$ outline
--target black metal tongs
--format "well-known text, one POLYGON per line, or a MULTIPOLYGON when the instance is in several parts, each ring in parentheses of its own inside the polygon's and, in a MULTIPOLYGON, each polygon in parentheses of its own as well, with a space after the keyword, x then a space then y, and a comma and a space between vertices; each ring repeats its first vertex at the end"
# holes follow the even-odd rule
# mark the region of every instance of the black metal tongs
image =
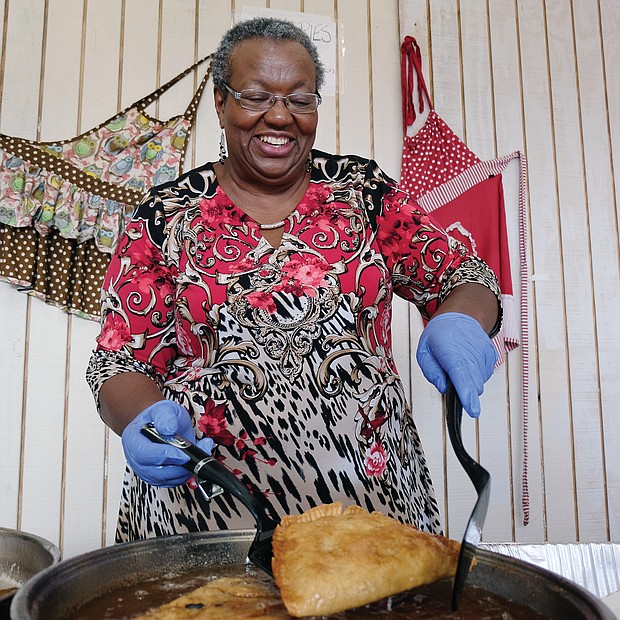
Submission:
POLYGON ((169 436, 160 434, 152 423, 146 423, 140 431, 153 442, 171 445, 183 451, 191 460, 184 466, 195 474, 200 490, 208 500, 225 491, 229 492, 242 502, 254 517, 257 529, 255 537, 248 551, 248 559, 259 568, 273 576, 271 564, 273 555, 272 544, 273 533, 279 521, 273 519, 268 515, 264 505, 239 479, 215 458, 181 436, 177 434, 169 436))
POLYGON ((447 411, 446 416, 446 422, 450 440, 457 458, 467 473, 477 492, 478 496, 464 533, 453 584, 452 599, 452 612, 457 609, 459 595, 466 580, 474 560, 477 547, 481 540, 483 527, 488 510, 491 482, 489 472, 470 456, 463 445, 461 433, 462 405, 454 386, 449 382, 446 398, 447 411))

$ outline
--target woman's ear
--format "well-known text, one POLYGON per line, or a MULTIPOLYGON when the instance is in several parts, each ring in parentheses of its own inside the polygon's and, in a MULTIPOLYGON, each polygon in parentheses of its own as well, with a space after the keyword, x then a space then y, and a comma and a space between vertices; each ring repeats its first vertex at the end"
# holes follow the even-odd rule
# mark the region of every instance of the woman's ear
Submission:
POLYGON ((224 108, 225 102, 224 97, 220 88, 215 85, 213 93, 215 109, 220 123, 220 127, 223 127, 224 123, 224 108))

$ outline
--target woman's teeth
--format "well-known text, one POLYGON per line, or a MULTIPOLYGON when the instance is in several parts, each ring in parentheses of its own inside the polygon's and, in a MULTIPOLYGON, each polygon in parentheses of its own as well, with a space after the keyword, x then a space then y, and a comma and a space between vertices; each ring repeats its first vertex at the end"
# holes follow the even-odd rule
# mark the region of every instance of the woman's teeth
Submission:
POLYGON ((281 146, 289 142, 289 139, 284 137, 261 136, 258 138, 262 141, 272 145, 281 146))

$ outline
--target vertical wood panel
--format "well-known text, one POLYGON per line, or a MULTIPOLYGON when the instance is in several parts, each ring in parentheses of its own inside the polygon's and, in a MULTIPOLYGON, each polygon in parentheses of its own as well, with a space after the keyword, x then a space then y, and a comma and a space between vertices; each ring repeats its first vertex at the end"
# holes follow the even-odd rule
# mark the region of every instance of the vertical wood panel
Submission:
MULTIPOLYGON (((570 432, 580 440, 575 444, 575 460, 576 492, 580 498, 580 488, 587 484, 588 470, 597 469, 600 473, 600 432, 595 425, 588 424, 588 409, 598 410, 597 398, 598 386, 596 351, 591 344, 594 340, 595 328, 591 295, 586 292, 592 290, 591 269, 587 257, 591 255, 588 231, 589 217, 582 176, 583 164, 581 155, 580 135, 581 119, 579 107, 578 75, 575 71, 574 41, 571 14, 565 3, 548 1, 546 18, 549 30, 549 45, 554 141, 558 191, 562 260, 565 289, 568 367, 570 386, 568 401, 571 423, 570 432), (584 462, 592 457, 596 461, 590 466, 584 462), (570 338, 579 332, 583 333, 583 338, 570 338)), ((599 521, 604 509, 599 485, 599 497, 581 496, 580 507, 577 515, 580 538, 589 530, 586 521, 596 515, 595 520, 599 521)))
POLYGON ((87 13, 84 67, 84 78, 82 90, 82 98, 81 127, 83 131, 98 125, 118 112, 118 92, 120 76, 120 64, 119 59, 121 39, 121 22, 122 0, 110 0, 105 3, 87 2, 87 13))
MULTIPOLYGON (((323 101, 319 109, 319 122, 315 144, 315 148, 328 152, 336 152, 338 131, 337 124, 337 102, 338 94, 334 95, 323 95, 323 101)), ((334 10, 336 3, 332 0, 304 0, 304 12, 314 15, 324 16, 331 19, 335 19, 334 10)), ((337 56, 341 54, 341 47, 337 44, 336 49, 337 56)))
MULTIPOLYGON (((467 1, 467 11, 460 11, 461 59, 463 82, 463 100, 466 119, 467 146, 481 159, 491 159, 497 155, 495 140, 495 121, 493 103, 493 71, 489 33, 489 18, 486 0, 467 1)), ((493 480, 493 501, 489 508, 489 520, 491 525, 485 530, 485 540, 506 540, 513 536, 513 507, 511 501, 512 471, 508 413, 506 406, 506 374, 501 367, 486 385, 481 401, 482 414, 477 423, 477 449, 481 463, 490 470, 493 480)), ((521 144, 516 143, 512 150, 521 144)))
POLYGON ((124 11, 124 30, 122 54, 121 109, 125 108, 152 92, 158 85, 159 10, 160 6, 159 1, 147 0, 132 0, 125 2, 124 11))
MULTIPOLYGON (((0 407, 0 422, 2 430, 0 445, 0 463, 2 470, 0 481, 4 500, 0 506, 0 523, 12 528, 18 527, 20 519, 20 497, 22 450, 22 431, 25 366, 28 354, 27 344, 29 324, 28 315, 30 300, 4 283, 0 288, 0 373, 3 397, 0 407)), ((33 137, 36 132, 36 111, 38 102, 39 80, 28 81, 18 70, 19 56, 16 52, 20 43, 20 31, 25 17, 18 7, 12 11, 3 2, 2 11, 2 26, 3 56, 0 63, 2 74, 0 105, 0 130, 33 137), (23 114, 22 106, 26 107, 26 115, 23 114)), ((40 57, 39 43, 42 33, 42 14, 32 16, 39 39, 28 43, 24 48, 31 56, 25 66, 25 70, 31 69, 37 75, 37 51, 40 57)))
POLYGON ((0 523, 6 527, 17 528, 18 518, 22 430, 22 407, 24 376, 24 366, 26 359, 27 300, 25 296, 17 292, 5 284, 0 284, 0 351, 0 377, 2 377, 3 394, 0 406, 0 462, 0 491, 4 500, 0 503, 0 523))
POLYGON ((236 22, 237 15, 243 12, 244 7, 252 7, 269 8, 268 4, 269 0, 234 0, 234 6, 235 20, 236 22))
POLYGON ((23 482, 20 490, 22 510, 19 526, 26 531, 36 532, 58 545, 60 541, 61 515, 61 498, 63 467, 63 453, 65 402, 65 377, 67 329, 67 318, 61 310, 42 303, 32 303, 30 315, 31 322, 29 344, 27 396, 26 400, 23 463, 23 482), (45 521, 41 520, 41 506, 45 507, 45 521), (54 331, 48 328, 54 324, 54 331))
MULTIPOLYGON (((69 325, 70 347, 67 383, 66 464, 63 531, 63 556, 68 557, 88 548, 94 548, 102 543, 103 512, 105 491, 104 476, 106 464, 105 440, 107 432, 96 414, 93 398, 85 382, 84 372, 97 329, 96 323, 72 318, 69 325), (92 526, 83 528, 84 521, 92 526)), ((65 133, 66 137, 85 131, 105 120, 117 111, 118 103, 120 32, 118 25, 121 14, 121 5, 111 6, 111 14, 117 21, 100 16, 90 5, 86 5, 84 14, 76 10, 71 13, 75 24, 75 35, 70 38, 74 53, 81 65, 77 87, 83 95, 79 100, 81 105, 73 118, 73 130, 65 133), (102 107, 98 116, 88 114, 91 104, 89 89, 99 77, 99 87, 108 95, 102 99, 109 107, 102 107), (109 64, 99 73, 99 62, 97 40, 111 48, 112 55, 106 57, 109 64)), ((51 102, 50 109, 58 109, 62 96, 60 92, 58 101, 51 102)), ((62 6, 57 19, 62 19, 62 6)), ((96 98, 96 89, 91 96, 96 98)))
MULTIPOLYGON (((615 215, 615 234, 618 235, 620 224, 620 68, 617 60, 620 56, 620 8, 615 0, 600 0, 602 48, 605 71, 604 79, 606 87, 606 119, 609 126, 610 158, 613 174, 611 181, 613 206, 611 218, 615 215)), ((602 388, 606 392, 601 394, 604 416, 603 427, 607 461, 607 493, 609 504, 610 540, 620 539, 620 467, 616 461, 617 447, 620 443, 620 419, 613 411, 613 403, 618 401, 618 397, 608 397, 608 383, 613 371, 608 368, 608 360, 601 357, 601 365, 603 372, 602 388)), ((610 357, 617 363, 618 357, 618 339, 610 336, 610 343, 616 342, 616 347, 610 357)), ((614 327, 612 332, 617 334, 618 327, 614 327)), ((611 224, 610 235, 614 228, 611 224)), ((604 332, 598 331, 605 337, 604 332)))
POLYGON ((40 122, 41 140, 65 139, 76 136, 80 87, 80 76, 82 21, 83 0, 48 0, 44 68, 44 88, 40 122))
MULTIPOLYGON (((0 284, 0 377, 2 377, 3 397, 0 406, 0 469, 0 491, 4 500, 0 505, 0 521, 5 527, 17 528, 18 522, 22 427, 22 406, 27 327, 27 298, 5 284, 0 284)), ((5 94, 14 84, 7 86, 6 70, 7 66, 6 46, 8 42, 8 26, 5 30, 5 22, 10 23, 8 8, 3 2, 0 8, 0 40, 2 45, 0 63, 0 129, 4 130, 7 126, 12 126, 12 110, 7 111, 4 105, 5 94)))
POLYGON ((369 157, 371 153, 371 109, 368 85, 369 68, 368 53, 368 26, 367 3, 356 0, 338 0, 338 25, 341 54, 338 79, 339 95, 339 132, 341 153, 354 153, 364 157, 369 157))
POLYGON ((620 137, 620 67, 617 61, 620 56, 620 40, 618 33, 620 26, 620 7, 615 0, 600 0, 600 23, 602 43, 602 49, 605 71, 604 77, 606 88, 607 120, 609 127, 611 146, 611 162, 614 174, 612 180, 612 186, 614 190, 614 208, 616 219, 616 235, 620 226, 620 148, 618 144, 620 137))
POLYGON ((41 55, 44 20, 44 4, 39 2, 34 6, 29 6, 25 3, 11 2, 5 14, 8 20, 6 27, 6 49, 2 64, 4 70, 3 79, 2 106, 3 121, 1 128, 3 132, 31 139, 36 138, 37 126, 35 121, 38 113, 40 80, 41 74, 41 55))
MULTIPOLYGON (((27 531, 42 531, 47 538, 58 543, 60 528, 60 494, 62 470, 62 445, 64 400, 63 391, 64 348, 62 323, 66 324, 66 317, 61 317, 61 327, 47 344, 43 344, 46 337, 45 326, 61 313, 55 309, 35 303, 26 303, 28 308, 24 356, 28 363, 25 371, 23 407, 9 415, 19 417, 25 433, 21 438, 22 449, 19 474, 11 491, 17 494, 18 510, 16 526, 27 531), (49 518, 45 524, 38 524, 37 513, 41 504, 49 506, 49 518), (41 488, 40 479, 45 479, 45 487, 41 488)), ((40 3, 36 9, 12 2, 8 16, 3 98, 3 119, 10 119, 11 131, 18 135, 33 138, 37 136, 37 119, 40 101, 41 71, 41 56, 43 47, 44 5, 40 3)), ((13 417, 9 429, 16 423, 13 417)))
POLYGON ((533 343, 537 356, 540 391, 541 436, 543 444, 543 473, 545 489, 545 511, 546 535, 551 542, 576 538, 576 507, 574 503, 575 484, 570 421, 570 405, 567 392, 568 382, 566 351, 566 320, 563 302, 565 296, 562 276, 558 198, 556 194, 556 172, 553 148, 553 122, 551 110, 545 16, 541 3, 534 0, 528 0, 519 4, 520 47, 522 55, 524 101, 526 125, 526 141, 529 166, 532 244, 533 297, 535 324, 535 338, 533 343))
MULTIPOLYGON (((528 386, 528 418, 523 419, 522 355, 523 351, 521 347, 507 356, 504 371, 507 380, 506 397, 510 419, 510 432, 512 453, 513 486, 511 490, 514 514, 515 540, 522 541, 543 540, 543 497, 537 416, 537 384, 536 365, 532 362, 529 367, 528 386), (530 513, 530 523, 524 527, 524 512, 528 508, 530 513), (527 488, 523 481, 524 466, 527 466, 526 478, 527 488), (530 496, 524 499, 526 490, 530 496)), ((491 45, 491 54, 493 61, 493 95, 496 124, 495 136, 498 154, 510 153, 517 147, 525 148, 523 117, 522 77, 521 73, 517 18, 514 4, 489 2, 491 45)), ((504 180, 508 237, 511 256, 511 270, 513 282, 513 292, 516 299, 521 299, 521 265, 517 259, 519 252, 518 171, 512 164, 503 175, 504 180)), ((531 312, 526 312, 527 325, 531 328, 533 319, 531 312)), ((529 289, 529 269, 525 286, 529 289)), ((528 301, 532 299, 530 291, 526 290, 528 301)), ((528 259, 530 245, 528 240, 528 259)))
POLYGON ((463 102, 466 122, 464 134, 467 138, 467 146, 481 159, 486 160, 497 156, 494 141, 494 121, 492 75, 489 36, 489 19, 486 0, 460 0, 460 23, 461 49, 460 60, 463 79, 463 102))
POLYGON ((584 176, 588 214, 588 229, 593 287, 592 311, 594 315, 594 332, 591 338, 586 330, 570 336, 572 341, 585 342, 592 346, 597 357, 592 373, 593 381, 578 394, 582 411, 577 432, 582 463, 579 482, 581 522, 580 536, 587 541, 609 535, 609 522, 607 476, 618 470, 620 459, 612 439, 620 439, 620 429, 614 409, 620 398, 620 386, 617 379, 620 374, 620 347, 617 339, 609 337, 617 328, 620 311, 620 249, 614 200, 608 123, 598 10, 596 3, 585 3, 574 0, 573 4, 580 96, 579 100, 583 131, 584 176), (603 451, 603 429, 607 434, 607 450, 603 451))
MULTIPOLYGON (((194 62, 195 54, 195 27, 196 9, 194 1, 164 0, 163 5, 161 31, 161 83, 164 83, 184 70, 194 62)), ((187 76, 161 97, 160 105, 158 111, 160 120, 166 120, 172 116, 184 112, 194 93, 194 84, 191 76, 187 76)))
POLYGON ((268 0, 267 7, 274 10, 293 11, 298 12, 302 10, 302 6, 303 0, 268 0))
MULTIPOLYGON (((409 389, 415 423, 421 438, 431 476, 434 483, 437 500, 444 522, 445 534, 452 534, 452 529, 447 509, 448 503, 448 490, 446 474, 446 460, 447 456, 445 427, 441 399, 436 389, 423 376, 415 359, 416 346, 423 327, 420 315, 415 308, 409 308, 409 344, 410 348, 409 379, 409 389)), ((422 69, 431 99, 433 99, 433 73, 429 2, 425 0, 412 0, 400 3, 400 33, 401 39, 407 36, 413 36, 420 47, 422 58, 422 69)), ((423 124, 427 114, 417 109, 417 118, 409 133, 413 136, 423 124)))
MULTIPOLYGON (((91 19, 97 19, 98 15, 89 12, 89 35, 102 40, 113 40, 117 42, 107 60, 94 56, 89 60, 94 64, 106 62, 106 70, 101 86, 110 92, 110 109, 102 117, 99 122, 141 99, 156 89, 160 81, 159 49, 161 28, 160 13, 161 2, 152 0, 124 1, 116 5, 118 22, 90 24, 91 19), (99 25, 101 32, 90 29, 99 25)), ((101 491, 102 506, 97 533, 100 538, 100 544, 113 544, 122 482, 125 466, 125 459, 119 437, 106 428, 98 416, 91 394, 90 421, 100 429, 100 436, 103 452, 99 459, 101 475, 98 485, 101 491)), ((83 352, 82 371, 84 375, 90 352, 95 346, 96 326, 88 341, 90 346, 79 350, 83 352)), ((156 115, 159 111, 158 103, 147 107, 147 112, 156 115)))
POLYGON ((400 89, 400 59, 399 48, 392 39, 384 36, 384 32, 399 32, 399 20, 397 6, 375 0, 371 0, 369 4, 370 41, 371 49, 372 101, 372 124, 374 131, 372 138, 373 150, 371 154, 385 172, 396 179, 400 177, 402 134, 402 119, 400 89))
MULTIPOLYGON (((430 68, 432 72, 434 88, 434 107, 438 113, 458 136, 466 142, 463 73, 461 53, 461 24, 457 0, 442 0, 437 3, 430 3, 431 45, 432 63, 430 68)), ((446 468, 444 474, 449 501, 446 503, 445 518, 449 535, 457 538, 461 537, 472 509, 476 494, 469 480, 454 455, 453 450, 444 448, 446 468)), ((472 455, 477 453, 476 436, 478 423, 465 414, 462 427, 463 442, 472 455)))
MULTIPOLYGON (((84 378, 85 370, 98 328, 95 323, 84 325, 85 321, 74 318, 71 327, 72 342, 69 381, 70 393, 67 432, 67 471, 66 508, 63 553, 67 556, 101 545, 107 521, 104 517, 104 505, 108 483, 105 473, 110 466, 107 446, 108 431, 98 417, 92 396, 84 378), (82 527, 85 520, 90 524, 89 528, 82 527)), ((89 2, 86 6, 82 64, 82 106, 79 111, 80 125, 76 131, 84 132, 100 124, 115 114, 123 103, 118 93, 123 73, 121 63, 123 22, 123 1, 116 0, 105 5, 89 2)))
MULTIPOLYGON (((102 510, 101 489, 102 463, 96 456, 102 454, 102 428, 96 428, 94 433, 85 432, 97 421, 86 413, 93 411, 92 397, 83 398, 83 361, 78 354, 80 344, 89 342, 75 337, 81 333, 81 322, 67 316, 57 318, 66 324, 66 359, 63 371, 65 375, 63 419, 62 429, 64 433, 60 518, 60 546, 64 555, 70 555, 73 544, 79 549, 96 546, 101 540, 96 531, 102 510), (79 527, 83 519, 93 524, 92 528, 79 527), (65 546, 65 533, 68 529, 69 535, 65 546)), ((82 53, 83 1, 74 0, 69 4, 56 0, 49 3, 46 33, 44 94, 41 112, 41 135, 50 139, 70 138, 80 132, 78 120, 80 116, 80 82, 82 53)))
MULTIPOLYGON (((106 465, 104 459, 105 433, 104 426, 95 409, 92 394, 85 380, 85 370, 98 330, 97 323, 72 317, 70 325, 71 343, 67 382, 68 386, 66 435, 66 462, 63 523, 63 558, 81 553, 85 549, 95 549, 103 543, 102 529, 104 525, 104 477, 106 465), (84 523, 88 523, 90 527, 84 527, 84 523)), ((114 503, 118 503, 120 488, 114 489, 114 503)), ((116 465, 122 471, 124 459, 116 465)), ((114 527, 114 520, 109 527, 114 527)))
MULTIPOLYGON (((206 161, 212 161, 218 159, 220 134, 219 123, 214 109, 212 81, 206 87, 197 111, 196 124, 191 136, 187 154, 185 168, 194 167, 206 161)), ((208 54, 214 53, 221 37, 231 25, 231 0, 202 0, 199 5, 198 38, 198 57, 202 58, 208 54)), ((204 75, 203 69, 199 75, 204 75)))
POLYGON ((464 129, 462 71, 460 53, 460 29, 459 16, 457 10, 459 0, 441 0, 429 3, 430 41, 429 70, 432 74, 434 107, 446 122, 458 136, 467 141, 464 129))

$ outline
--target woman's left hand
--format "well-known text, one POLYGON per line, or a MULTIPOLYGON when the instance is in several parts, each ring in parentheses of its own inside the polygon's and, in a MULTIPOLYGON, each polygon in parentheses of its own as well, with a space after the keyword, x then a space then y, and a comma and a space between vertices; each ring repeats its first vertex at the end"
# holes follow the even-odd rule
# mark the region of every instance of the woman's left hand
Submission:
POLYGON ((437 387, 442 394, 447 391, 447 376, 451 380, 464 408, 471 417, 478 417, 480 413, 480 396, 484 389, 484 384, 492 375, 497 359, 497 352, 491 340, 477 320, 468 315, 455 312, 447 312, 431 319, 423 331, 418 344, 416 359, 426 379, 437 387))

